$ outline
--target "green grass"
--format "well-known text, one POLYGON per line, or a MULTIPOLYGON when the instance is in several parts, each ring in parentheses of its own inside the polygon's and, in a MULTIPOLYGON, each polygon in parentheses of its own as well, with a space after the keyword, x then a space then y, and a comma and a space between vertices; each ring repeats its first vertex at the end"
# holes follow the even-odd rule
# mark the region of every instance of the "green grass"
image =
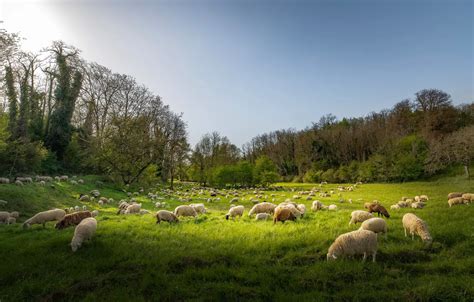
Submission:
MULTIPOLYGON (((316 301, 336 300, 341 301, 473 301, 474 294, 474 205, 447 208, 446 195, 452 191, 474 191, 474 182, 454 177, 428 182, 418 182, 399 184, 364 184, 352 192, 341 193, 344 199, 353 198, 354 204, 339 203, 337 193, 329 198, 317 198, 325 204, 336 203, 340 209, 336 212, 310 212, 300 221, 274 225, 271 221, 257 222, 246 216, 238 221, 226 221, 224 217, 229 205, 229 199, 223 198, 220 202, 206 203, 209 213, 196 219, 184 219, 176 226, 165 223, 157 225, 152 215, 136 216, 115 216, 116 204, 101 208, 96 236, 73 255, 69 246, 74 229, 56 230, 51 222, 44 230, 40 225, 24 231, 19 223, 12 226, 0 225, 0 301, 62 301, 66 300, 109 301, 251 300, 316 301), (391 210, 392 217, 388 219, 389 233, 387 239, 379 238, 378 263, 362 262, 360 258, 326 262, 327 248, 338 235, 356 229, 348 224, 351 211, 363 208, 363 203, 377 198, 387 207, 399 200, 401 196, 412 196, 426 193, 431 199, 423 210, 402 209, 397 212, 391 210), (418 238, 414 241, 404 237, 401 219, 406 212, 414 212, 426 221, 430 227, 434 242, 431 248, 425 248, 418 238)), ((55 188, 30 185, 19 187, 12 185, 0 185, 0 199, 10 202, 0 210, 20 210, 22 222, 35 212, 53 207, 66 207, 85 204, 91 209, 100 209, 96 204, 77 202, 77 196, 94 188, 96 177, 86 177, 84 185, 55 184, 55 188)), ((282 184, 286 191, 268 192, 277 194, 277 203, 294 195, 291 189, 308 189, 316 185, 304 184, 282 184)), ((107 184, 99 189, 103 195, 118 200, 127 196, 121 190, 107 184)), ((140 196, 144 208, 155 211, 152 202, 140 196)), ((182 202, 172 199, 168 201, 172 209, 182 202)), ((247 198, 242 204, 246 206, 246 214, 251 205, 247 198)), ((338 185, 324 185, 328 190, 338 185)), ((306 205, 310 209, 310 201, 303 200, 306 205)))

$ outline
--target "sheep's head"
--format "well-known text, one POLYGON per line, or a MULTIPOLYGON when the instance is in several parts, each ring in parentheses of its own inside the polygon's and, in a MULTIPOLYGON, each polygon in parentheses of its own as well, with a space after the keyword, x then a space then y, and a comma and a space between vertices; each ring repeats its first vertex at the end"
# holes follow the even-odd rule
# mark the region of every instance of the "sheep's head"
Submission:
POLYGON ((71 242, 71 248, 73 252, 76 252, 81 246, 81 244, 76 242, 71 242))
POLYGON ((27 229, 30 228, 30 224, 25 222, 23 225, 23 229, 27 229))
POLYGON ((327 255, 327 261, 332 261, 337 259, 337 256, 333 254, 329 253, 327 255))
POLYGON ((65 226, 63 219, 62 221, 59 221, 55 226, 55 228, 59 230, 64 228, 65 226))

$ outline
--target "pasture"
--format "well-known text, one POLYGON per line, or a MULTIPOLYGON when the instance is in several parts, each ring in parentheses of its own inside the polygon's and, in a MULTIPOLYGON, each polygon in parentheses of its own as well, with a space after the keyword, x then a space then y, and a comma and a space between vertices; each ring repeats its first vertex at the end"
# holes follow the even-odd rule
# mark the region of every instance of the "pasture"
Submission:
MULTIPOLYGON (((247 214, 252 205, 253 190, 241 190, 238 203, 245 206, 244 217, 233 221, 224 219, 233 196, 219 196, 221 200, 207 203, 208 196, 193 196, 191 202, 178 201, 178 196, 161 194, 172 211, 177 205, 200 202, 205 202, 208 213, 195 218, 182 218, 179 224, 156 223, 154 202, 146 197, 147 189, 135 199, 153 214, 137 215, 117 215, 117 200, 128 198, 123 189, 107 183, 99 187, 95 185, 97 176, 84 177, 85 184, 72 185, 66 182, 54 183, 54 187, 28 184, 21 187, 13 185, 0 185, 0 199, 9 201, 0 211, 20 211, 19 224, 0 226, 0 301, 63 301, 67 300, 104 301, 146 301, 218 300, 349 301, 473 301, 474 294, 474 204, 448 208, 446 196, 451 191, 474 191, 474 182, 456 177, 444 178, 434 181, 397 184, 363 184, 351 192, 338 192, 335 184, 324 185, 321 189, 337 191, 331 197, 307 199, 305 194, 297 202, 306 204, 307 213, 302 219, 274 225, 272 221, 254 221, 247 214), (362 262, 360 257, 327 262, 326 255, 329 246, 338 235, 354 230, 360 226, 348 225, 352 210, 363 209, 363 203, 378 199, 390 211, 388 238, 380 237, 377 263, 362 262), (77 205, 86 205, 89 210, 99 209, 97 233, 90 242, 85 243, 76 253, 72 253, 69 244, 74 232, 73 227, 58 232, 51 221, 44 229, 39 224, 24 230, 20 224, 36 212, 56 207, 64 208, 77 205), (427 222, 434 240, 431 247, 425 247, 418 236, 414 241, 404 236, 401 218, 407 212, 414 213, 427 222), (390 205, 396 203, 403 196, 413 197, 424 193, 430 197, 425 209, 410 209, 390 210, 390 205), (116 202, 101 207, 95 202, 78 202, 79 193, 87 193, 93 189, 99 189, 102 196, 114 198, 116 202), (311 212, 311 200, 319 200, 326 205, 336 204, 339 210, 311 212)), ((282 183, 280 190, 262 192, 277 204, 294 195, 300 190, 308 190, 319 185, 282 183)), ((182 192, 189 187, 182 185, 182 192)))

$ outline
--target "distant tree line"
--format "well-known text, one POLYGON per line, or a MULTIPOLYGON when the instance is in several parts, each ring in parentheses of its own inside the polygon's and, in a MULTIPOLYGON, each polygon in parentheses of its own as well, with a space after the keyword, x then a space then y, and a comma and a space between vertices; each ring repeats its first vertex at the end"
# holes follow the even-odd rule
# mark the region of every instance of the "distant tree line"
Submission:
POLYGON ((0 31, 0 96, 3 101, 0 111, 0 175, 11 177, 22 174, 93 173, 109 175, 116 180, 125 183, 131 183, 153 177, 159 177, 164 180, 172 180, 183 171, 189 149, 186 126, 181 115, 173 112, 162 102, 161 98, 144 86, 137 83, 133 77, 115 73, 100 64, 84 61, 79 50, 58 40, 38 53, 23 52, 20 46, 21 39, 18 35, 0 31))

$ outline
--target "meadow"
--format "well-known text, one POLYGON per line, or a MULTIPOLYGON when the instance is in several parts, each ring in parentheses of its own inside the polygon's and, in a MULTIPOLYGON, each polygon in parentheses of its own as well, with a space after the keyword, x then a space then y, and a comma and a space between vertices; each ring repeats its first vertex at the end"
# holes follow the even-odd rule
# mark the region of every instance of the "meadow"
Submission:
MULTIPOLYGON (((311 202, 304 198, 297 202, 306 204, 308 212, 301 220, 274 225, 272 221, 256 221, 246 216, 252 204, 249 200, 252 192, 247 190, 244 201, 238 202, 246 207, 244 217, 234 221, 225 219, 231 197, 205 204, 209 212, 196 218, 181 219, 179 224, 156 223, 154 202, 146 197, 147 190, 136 199, 153 214, 139 215, 117 215, 117 203, 99 207, 97 203, 78 201, 78 195, 99 188, 101 195, 119 200, 127 197, 122 189, 106 182, 98 188, 96 176, 86 176, 84 185, 74 185, 65 182, 54 183, 54 187, 29 184, 22 187, 11 185, 0 185, 0 199, 9 201, 0 211, 21 211, 19 223, 12 225, 0 225, 0 301, 158 301, 209 300, 232 301, 250 300, 307 301, 474 301, 474 205, 465 205, 448 208, 446 195, 451 191, 474 191, 474 182, 458 177, 447 177, 432 181, 391 184, 363 184, 351 192, 337 193, 325 198, 313 197, 326 204, 337 203, 338 211, 310 212, 311 202), (377 199, 388 208, 403 196, 414 196, 426 193, 430 198, 425 209, 404 209, 389 211, 391 216, 387 221, 389 230, 387 239, 380 237, 377 262, 362 262, 360 257, 326 262, 327 249, 337 236, 359 227, 348 224, 352 210, 363 209, 363 203, 377 199), (24 230, 20 224, 36 212, 55 207, 65 208, 76 205, 87 205, 88 209, 99 209, 98 228, 96 236, 76 253, 72 253, 69 244, 75 228, 58 231, 51 222, 44 229, 39 224, 24 230), (418 239, 405 238, 401 222, 402 216, 408 212, 414 212, 428 223, 434 241, 431 247, 427 247, 418 239), (339 202, 351 198, 353 203, 339 202)), ((276 194, 276 203, 282 202, 300 190, 310 190, 316 184, 281 183, 279 191, 264 191, 264 195, 276 194)), ((174 196, 165 196, 171 210, 183 203, 174 196)), ((324 190, 336 189, 338 185, 328 184, 323 186, 324 190)))

